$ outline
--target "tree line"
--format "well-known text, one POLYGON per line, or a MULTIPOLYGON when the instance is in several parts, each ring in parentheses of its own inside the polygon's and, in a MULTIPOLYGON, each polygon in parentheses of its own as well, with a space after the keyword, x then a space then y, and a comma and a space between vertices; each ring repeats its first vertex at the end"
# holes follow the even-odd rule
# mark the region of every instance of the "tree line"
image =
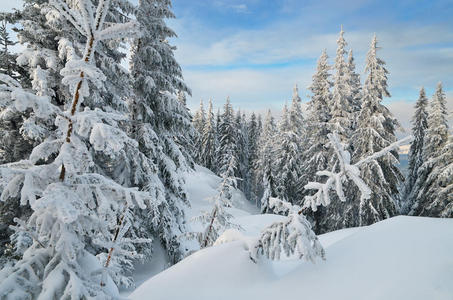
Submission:
MULTIPOLYGON (((388 71, 383 60, 376 55, 379 49, 376 36, 372 40, 366 57, 365 78, 363 85, 356 70, 352 49, 348 51, 342 28, 337 41, 336 55, 333 65, 329 64, 326 50, 322 51, 309 90, 311 94, 306 111, 302 110, 297 84, 293 90, 293 96, 290 104, 283 107, 281 118, 275 120, 270 110, 264 117, 253 113, 248 116, 237 109, 235 113, 228 98, 221 111, 214 112, 211 99, 206 110, 202 100, 193 117, 193 124, 198 134, 195 140, 195 161, 220 175, 223 169, 234 161, 234 175, 238 179, 238 186, 250 200, 257 203, 263 213, 274 212, 269 207, 269 198, 275 197, 302 207, 305 197, 313 195, 313 191, 305 187, 308 182, 321 180, 323 176, 318 173, 324 170, 336 171, 339 167, 338 159, 334 154, 327 134, 335 132, 346 149, 351 155, 351 162, 355 163, 387 147, 396 141, 395 131, 401 126, 396 119, 382 103, 384 97, 390 97, 387 82, 388 71)), ((451 140, 448 129, 445 93, 439 83, 428 112, 428 101, 422 89, 413 120, 413 132, 415 139, 410 148, 408 174, 406 179, 400 170, 397 150, 393 150, 376 160, 365 164, 361 169, 360 176, 372 191, 370 199, 365 200, 357 187, 352 184, 346 188, 346 201, 333 201, 314 208, 306 208, 304 212, 313 224, 316 234, 344 228, 367 225, 400 214, 451 217, 453 178, 451 174, 452 161, 451 140)), ((333 198, 339 197, 331 192, 333 198)))

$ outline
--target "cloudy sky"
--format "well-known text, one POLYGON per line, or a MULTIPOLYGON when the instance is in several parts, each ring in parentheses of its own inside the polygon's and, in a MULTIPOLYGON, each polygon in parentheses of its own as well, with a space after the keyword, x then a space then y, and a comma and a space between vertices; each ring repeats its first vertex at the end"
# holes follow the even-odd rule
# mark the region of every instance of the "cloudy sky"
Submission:
MULTIPOLYGON (((263 111, 268 108, 279 111, 284 103, 291 98, 293 84, 298 84, 303 101, 307 101, 308 93, 306 89, 316 68, 316 61, 325 47, 332 63, 335 53, 337 36, 342 23, 349 49, 353 49, 359 73, 363 74, 364 58, 373 34, 377 34, 381 48, 379 56, 386 61, 389 72, 389 86, 392 97, 384 101, 407 128, 412 111, 412 107, 421 86, 425 86, 428 96, 432 94, 437 82, 442 80, 449 99, 449 108, 453 109, 453 6, 452 0, 411 1, 407 0, 334 0, 173 0, 173 6, 177 19, 168 21, 179 37, 171 42, 178 47, 176 55, 183 68, 185 78, 193 92, 193 97, 188 99, 189 108, 195 109, 201 99, 213 98, 215 106, 221 106, 227 96, 231 98, 233 105, 247 111, 263 111)), ((2 10, 20 5, 20 0, 1 1, 2 10)))
POLYGON ((430 96, 438 81, 442 81, 450 99, 450 108, 453 108, 453 1, 428 1, 348 0, 344 1, 260 0, 172 0, 177 19, 170 22, 179 37, 172 42, 178 47, 177 57, 183 67, 185 78, 193 90, 193 97, 189 102, 192 107, 196 107, 200 99, 212 97, 218 106, 229 95, 234 105, 246 110, 262 110, 269 108, 280 110, 285 101, 290 99, 292 86, 297 83, 301 90, 301 95, 306 101, 308 94, 306 88, 316 67, 316 61, 322 50, 326 47, 332 63, 335 54, 337 37, 342 23, 349 49, 353 49, 359 72, 363 74, 364 58, 373 34, 377 34, 382 49, 379 54, 386 62, 390 72, 389 84, 392 97, 384 101, 402 120, 403 125, 407 125, 413 104, 417 97, 419 88, 424 85, 430 96))

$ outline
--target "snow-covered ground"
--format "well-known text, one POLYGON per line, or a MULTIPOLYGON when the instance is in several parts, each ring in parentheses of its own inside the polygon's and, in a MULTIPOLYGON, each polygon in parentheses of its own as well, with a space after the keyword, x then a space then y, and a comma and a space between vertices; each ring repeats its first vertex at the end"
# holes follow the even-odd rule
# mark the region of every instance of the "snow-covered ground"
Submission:
MULTIPOLYGON (((256 264, 249 259, 246 241, 238 240, 211 247, 194 253, 179 263, 156 275, 156 269, 141 270, 139 284, 147 274, 150 278, 138 287, 128 298, 133 299, 186 299, 190 300, 215 299, 325 299, 347 300, 356 299, 410 300, 423 299, 453 300, 453 220, 415 217, 396 217, 366 227, 341 230, 321 235, 320 240, 326 250, 326 261, 320 261, 315 264, 292 259, 273 261, 262 259, 256 264)), ((202 209, 209 209, 210 205, 207 199, 214 194, 219 179, 204 168, 197 168, 197 172, 189 175, 187 179, 187 188, 192 206, 187 212, 188 216, 194 216, 202 209)), ((236 209, 232 210, 237 224, 241 225, 243 238, 258 236, 261 229, 284 217, 275 215, 257 215, 257 211, 239 192, 235 198, 236 209)))

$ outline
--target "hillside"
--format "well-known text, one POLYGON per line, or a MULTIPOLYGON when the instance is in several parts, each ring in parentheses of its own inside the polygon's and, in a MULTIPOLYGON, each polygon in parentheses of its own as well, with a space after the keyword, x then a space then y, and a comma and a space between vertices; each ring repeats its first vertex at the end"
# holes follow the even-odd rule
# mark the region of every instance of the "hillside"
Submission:
MULTIPOLYGON (((343 299, 399 299, 451 299, 453 275, 453 220, 398 216, 366 227, 341 230, 322 235, 320 239, 327 252, 327 259, 314 264, 290 259, 274 262, 263 259, 256 264, 249 259, 246 241, 247 237, 257 236, 261 228, 283 217, 274 215, 252 215, 246 211, 235 209, 236 222, 243 227, 242 237, 238 240, 212 247, 196 252, 177 264, 151 278, 140 286, 130 295, 130 299, 144 300, 149 299, 250 299, 306 298, 312 300, 343 299)), ((194 195, 201 195, 207 186, 201 182, 216 182, 206 169, 198 169, 194 181, 188 180, 190 196, 195 203, 193 207, 202 207, 203 200, 196 201, 194 195)))

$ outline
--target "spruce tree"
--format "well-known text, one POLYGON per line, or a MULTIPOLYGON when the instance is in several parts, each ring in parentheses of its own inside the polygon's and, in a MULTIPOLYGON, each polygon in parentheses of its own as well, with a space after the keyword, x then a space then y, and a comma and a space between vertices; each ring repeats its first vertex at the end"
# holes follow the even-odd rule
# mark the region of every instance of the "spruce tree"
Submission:
MULTIPOLYGON (((194 141, 194 145, 195 149, 200 149, 202 144, 202 134, 203 130, 206 120, 206 114, 205 112, 203 100, 201 98, 198 110, 195 113, 192 119, 192 123, 195 130, 194 141)), ((197 163, 202 165, 202 158, 199 156, 201 155, 200 151, 195 151, 195 155, 194 156, 195 160, 197 163)))
POLYGON ((330 127, 332 131, 336 131, 339 135, 343 143, 348 143, 352 133, 351 131, 353 123, 351 118, 353 109, 351 105, 350 98, 351 92, 350 81, 348 77, 349 71, 347 62, 345 60, 345 56, 346 52, 345 48, 347 44, 344 38, 344 34, 343 27, 341 27, 340 35, 337 41, 337 49, 334 67, 335 71, 333 83, 332 97, 330 127))
POLYGON ((255 113, 253 112, 247 125, 248 131, 248 143, 249 163, 248 167, 250 179, 250 201, 257 203, 257 192, 258 194, 257 186, 258 180, 256 176, 256 172, 255 167, 257 162, 258 156, 258 140, 259 136, 257 118, 255 113))
MULTIPOLYGON (((125 119, 123 112, 111 102, 96 103, 104 109, 95 106, 95 100, 111 83, 106 82, 108 77, 96 65, 96 56, 103 52, 103 41, 114 40, 120 42, 122 38, 133 36, 139 32, 135 22, 110 22, 111 12, 119 13, 116 6, 110 6, 108 1, 99 1, 96 6, 90 1, 73 1, 70 6, 64 1, 58 0, 48 7, 60 23, 62 32, 59 41, 66 37, 74 39, 63 41, 67 47, 71 43, 73 52, 60 71, 62 78, 60 85, 67 87, 68 98, 64 107, 54 102, 54 93, 45 94, 46 88, 40 89, 35 85, 36 93, 26 91, 16 82, 9 80, 1 87, 3 92, 9 93, 11 100, 8 105, 20 111, 32 110, 37 118, 47 121, 53 119, 56 129, 44 140, 35 147, 27 159, 1 166, 0 188, 2 200, 17 197, 22 205, 29 204, 32 209, 32 215, 24 221, 16 217, 15 252, 21 257, 18 261, 3 268, 0 275, 0 294, 16 299, 72 298, 76 299, 93 298, 105 299, 119 296, 115 284, 127 284, 131 281, 124 277, 124 271, 132 265, 132 257, 128 253, 136 253, 134 231, 130 230, 133 220, 132 209, 136 206, 144 208, 152 202, 148 193, 126 186, 127 179, 116 169, 118 160, 129 162, 131 156, 142 168, 134 174, 140 178, 152 171, 146 158, 140 153, 136 142, 127 136, 123 123, 125 119)), ((37 59, 46 56, 46 50, 42 49, 37 59)), ((42 73, 37 73, 38 79, 45 80, 42 73)))
POLYGON ((316 73, 313 76, 312 83, 309 88, 312 93, 311 99, 308 103, 308 115, 307 119, 308 127, 308 147, 305 153, 305 158, 304 167, 307 175, 312 181, 316 176, 316 172, 327 168, 328 161, 330 156, 329 152, 327 135, 329 132, 329 121, 331 117, 330 112, 331 97, 330 88, 332 85, 329 72, 330 68, 328 64, 328 57, 326 51, 324 50, 318 61, 316 73))
POLYGON ((235 122, 234 113, 233 109, 231 105, 229 97, 225 101, 223 112, 220 116, 219 131, 219 138, 218 161, 218 169, 220 174, 225 174, 229 169, 233 168, 236 174, 238 160, 237 153, 238 155, 237 146, 237 130, 235 122), (230 166, 231 161, 235 162, 234 166, 230 166))
POLYGON ((424 161, 423 158, 423 154, 425 135, 428 125, 428 120, 427 122, 428 114, 427 109, 428 101, 426 97, 425 90, 426 89, 422 88, 418 99, 415 106, 415 112, 412 121, 412 134, 415 138, 410 147, 408 160, 409 162, 409 166, 402 197, 404 202, 402 209, 402 213, 408 213, 408 209, 413 205, 414 201, 411 196, 412 191, 418 178, 418 172, 424 161))
POLYGON ((238 187, 245 195, 247 199, 250 199, 250 183, 249 160, 249 149, 248 130, 246 120, 246 116, 239 111, 238 111, 235 119, 237 142, 237 153, 236 157, 238 158, 236 177, 240 179, 238 183, 238 187))
POLYGON ((276 173, 277 185, 276 190, 278 198, 283 199, 288 202, 296 204, 301 203, 302 199, 302 191, 307 179, 304 172, 303 165, 303 158, 305 130, 303 117, 301 107, 301 100, 298 94, 297 84, 293 90, 293 96, 290 110, 288 111, 285 104, 282 119, 279 126, 279 134, 278 144, 276 150, 276 173))
MULTIPOLYGON (((63 71, 69 61, 73 63, 84 55, 84 49, 79 45, 85 45, 86 39, 64 15, 55 11, 54 2, 39 0, 26 0, 22 9, 5 16, 10 22, 20 24, 12 30, 17 32, 18 40, 26 47, 18 55, 16 61, 21 75, 18 79, 21 86, 27 91, 41 97, 49 97, 51 103, 61 110, 65 110, 69 99, 73 97, 68 83, 63 80, 64 76, 63 71)), ((110 40, 98 40, 96 50, 93 54, 93 63, 106 78, 101 85, 90 86, 90 96, 79 102, 81 108, 101 109, 112 106, 114 110, 125 112, 127 108, 124 102, 126 95, 130 95, 129 82, 126 70, 120 66, 121 59, 126 55, 118 50, 123 42, 119 39, 114 43, 110 40)), ((9 143, 1 143, 0 148, 7 149, 8 156, 2 158, 3 162, 10 162, 28 158, 33 148, 50 139, 58 138, 60 133, 56 132, 57 128, 54 115, 47 116, 39 115, 33 110, 27 110, 23 111, 7 108, 0 121, 3 129, 7 131, 0 139, 13 139, 17 141, 9 143)), ((132 5, 125 0, 121 5, 114 3, 110 5, 109 11, 105 17, 106 21, 110 23, 123 23, 129 21, 127 16, 132 10, 132 5)), ((12 221, 14 217, 26 219, 31 212, 26 203, 19 208, 10 211, 18 202, 9 197, 0 206, 0 211, 9 210, 8 218, 3 220, 5 225, 13 225, 12 221)), ((109 164, 104 161, 106 172, 112 174, 112 168, 108 169, 109 164)), ((87 6, 92 5, 90 1, 86 1, 87 6)), ((70 4, 76 6, 77 1, 70 4)), ((100 160, 105 158, 101 157, 95 157, 100 160)), ((84 85, 82 91, 86 90, 84 85)))
POLYGON ((203 131, 204 125, 206 121, 206 115, 204 107, 203 101, 201 98, 198 110, 195 113, 193 119, 193 125, 196 130, 201 133, 203 131))
MULTIPOLYGON (((357 124, 357 128, 352 139, 354 152, 352 157, 356 162, 372 154, 381 150, 396 141, 395 129, 399 124, 387 108, 381 104, 383 97, 390 95, 387 89, 387 71, 383 60, 377 57, 377 39, 374 35, 370 48, 367 54, 365 71, 367 72, 363 93, 363 101, 357 124)), ((365 200, 356 193, 352 201, 358 210, 354 214, 357 218, 353 221, 357 226, 367 225, 394 216, 397 212, 399 197, 398 187, 403 177, 398 167, 399 159, 396 151, 390 151, 386 155, 370 161, 361 168, 361 177, 372 190, 372 194, 370 200, 365 200)))
POLYGON ((414 201, 409 214, 414 215, 437 217, 450 217, 453 215, 451 191, 452 189, 451 170, 453 158, 451 138, 449 142, 446 103, 446 97, 441 83, 439 83, 430 105, 427 121, 427 129, 424 138, 423 151, 422 155, 423 163, 419 169, 418 173, 418 177, 413 190, 410 196, 414 201))
POLYGON ((259 182, 257 196, 260 197, 260 202, 261 212, 264 213, 270 212, 269 199, 276 196, 276 184, 274 168, 275 141, 277 130, 270 110, 268 110, 264 121, 263 128, 259 136, 258 143, 258 147, 257 160, 255 166, 257 182, 259 182))
POLYGON ((182 136, 193 130, 187 108, 178 99, 177 92, 191 93, 183 81, 181 68, 174 56, 174 47, 169 44, 168 39, 176 35, 165 23, 165 19, 174 18, 169 0, 140 0, 135 14, 142 31, 141 37, 134 40, 130 65, 134 97, 130 100, 131 136, 139 143, 140 149, 148 158, 154 162, 154 169, 146 180, 133 183, 151 194, 158 204, 141 216, 145 222, 145 236, 151 235, 159 238, 173 263, 179 260, 184 256, 184 251, 181 247, 178 237, 185 231, 183 206, 188 203, 184 188, 184 180, 181 173, 190 169, 190 163, 177 144, 174 137, 182 136))
POLYGON ((214 118, 215 118, 212 104, 212 100, 210 99, 206 118, 206 122, 205 122, 201 137, 202 144, 200 149, 201 153, 201 164, 215 173, 217 169, 216 158, 217 136, 215 122, 214 118))

